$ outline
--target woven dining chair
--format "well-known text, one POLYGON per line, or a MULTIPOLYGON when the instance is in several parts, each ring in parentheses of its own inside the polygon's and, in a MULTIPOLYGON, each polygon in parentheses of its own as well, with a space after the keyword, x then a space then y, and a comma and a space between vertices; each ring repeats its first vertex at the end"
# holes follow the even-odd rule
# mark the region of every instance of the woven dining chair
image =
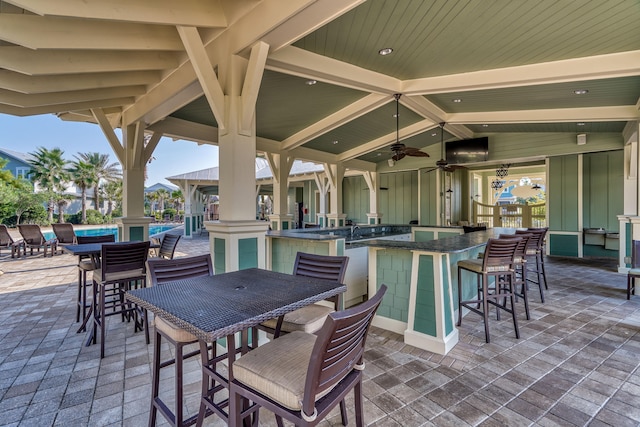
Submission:
MULTIPOLYGON (((197 338, 189 332, 159 317, 154 317, 154 324, 155 329, 152 380, 152 390, 149 426, 155 426, 158 410, 172 426, 179 427, 190 425, 196 420, 197 415, 184 421, 183 394, 183 360, 200 354, 200 348, 184 354, 184 346, 198 342, 197 338), (174 364, 175 374, 175 410, 172 412, 159 396, 160 378, 160 370, 171 365, 174 364), (175 357, 161 362, 161 345, 162 337, 173 346, 175 357)), ((169 282, 197 277, 210 276, 214 274, 210 254, 197 256, 173 259, 152 258, 147 261, 148 282, 153 286, 161 285, 169 282)))
MULTIPOLYGON (((289 333, 297 330, 312 333, 318 331, 322 326, 327 316, 331 313, 339 310, 340 296, 336 296, 326 300, 332 303, 333 307, 318 303, 309 305, 280 317, 262 323, 259 328, 271 334, 276 338, 283 333, 289 333)), ((320 255, 297 252, 293 271, 294 275, 324 279, 336 282, 343 283, 348 263, 348 256, 332 256, 320 255)))
POLYGON ((146 283, 146 262, 150 244, 149 240, 144 242, 102 244, 101 252, 100 267, 93 271, 93 343, 96 343, 98 327, 100 331, 101 358, 104 358, 106 323, 106 317, 119 314, 128 320, 134 318, 135 329, 144 329, 147 344, 150 344, 148 324, 143 317, 141 322, 138 318, 138 309, 130 304, 125 302, 124 293, 140 284, 143 288, 146 283), (108 308, 113 310, 107 312, 108 308))
POLYGON ((160 248, 158 250, 158 258, 173 259, 177 245, 182 235, 176 234, 172 234, 166 233, 163 237, 160 244, 160 248))
MULTIPOLYGON (((278 425, 282 425, 283 418, 299 426, 314 426, 321 422, 339 403, 343 406, 345 397, 353 390, 354 395, 356 426, 363 426, 362 379, 365 366, 363 358, 367 334, 376 311, 387 289, 385 285, 381 285, 377 293, 366 302, 349 309, 329 314, 320 330, 315 335, 298 330, 285 335, 245 354, 231 366, 229 377, 229 426, 240 426, 245 418, 251 415, 257 420, 257 412, 262 406, 276 415, 278 425)), ((342 411, 342 425, 347 425, 346 411, 342 411)))

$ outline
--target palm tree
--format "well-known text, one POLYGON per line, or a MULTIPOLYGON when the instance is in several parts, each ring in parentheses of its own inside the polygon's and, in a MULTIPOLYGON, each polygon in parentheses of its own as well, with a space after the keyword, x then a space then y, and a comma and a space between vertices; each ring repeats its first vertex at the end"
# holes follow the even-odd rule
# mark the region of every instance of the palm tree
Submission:
POLYGON ((86 211, 87 189, 92 187, 97 180, 95 170, 92 165, 83 161, 76 157, 78 160, 71 162, 71 166, 68 170, 72 181, 81 189, 81 223, 84 224, 87 222, 86 217, 86 211))
POLYGON ((171 198, 173 205, 173 206, 176 211, 180 211, 183 203, 184 202, 184 198, 181 190, 178 189, 171 192, 171 198))
POLYGON ((166 199, 167 201, 170 197, 170 193, 167 190, 163 188, 159 188, 156 192, 158 199, 159 210, 162 212, 165 208, 164 204, 166 199))
POLYGON ((154 217, 155 209, 155 202, 159 199, 158 195, 156 191, 151 191, 146 194, 146 197, 149 202, 150 206, 150 215, 154 217))
POLYGON ((122 180, 115 180, 113 181, 108 181, 102 185, 102 189, 105 197, 107 201, 107 211, 105 215, 111 215, 113 210, 114 202, 116 205, 120 203, 122 198, 122 180))
POLYGON ((53 213, 55 205, 55 194, 63 192, 65 188, 65 182, 69 179, 68 172, 64 169, 68 162, 62 158, 64 152, 59 148, 54 148, 50 150, 40 146, 35 153, 30 153, 32 158, 29 162, 31 167, 30 174, 32 182, 36 183, 47 193, 51 195, 48 200, 48 218, 49 222, 53 222, 53 213))
POLYGON ((95 170, 96 180, 93 185, 94 195, 94 205, 96 210, 100 210, 100 182, 103 181, 109 182, 121 178, 121 172, 119 168, 119 163, 115 162, 113 163, 109 163, 109 156, 106 154, 101 154, 97 152, 90 152, 88 153, 79 153, 77 158, 91 165, 95 170))
POLYGON ((72 196, 65 194, 58 194, 54 197, 56 198, 56 203, 58 207, 58 223, 63 223, 64 221, 64 211, 67 205, 71 202, 72 202, 73 198, 72 196))

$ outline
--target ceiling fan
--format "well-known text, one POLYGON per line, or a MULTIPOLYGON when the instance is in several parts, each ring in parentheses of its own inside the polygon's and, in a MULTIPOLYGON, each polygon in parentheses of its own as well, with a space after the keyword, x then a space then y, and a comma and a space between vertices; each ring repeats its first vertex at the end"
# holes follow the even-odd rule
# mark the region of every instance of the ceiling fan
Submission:
POLYGON ((449 165, 445 158, 445 148, 443 139, 444 135, 444 130, 445 122, 440 122, 439 125, 441 132, 441 139, 440 143, 441 147, 441 159, 436 161, 436 167, 425 171, 425 173, 431 172, 437 170, 441 170, 445 172, 452 172, 458 169, 467 169, 463 166, 457 165, 449 165))
POLYGON ((404 144, 399 142, 399 100, 402 94, 393 94, 396 101, 396 142, 392 144, 390 148, 393 153, 392 159, 394 163, 395 162, 400 160, 406 156, 419 157, 430 157, 427 153, 423 152, 416 148, 412 147, 408 147, 404 144))

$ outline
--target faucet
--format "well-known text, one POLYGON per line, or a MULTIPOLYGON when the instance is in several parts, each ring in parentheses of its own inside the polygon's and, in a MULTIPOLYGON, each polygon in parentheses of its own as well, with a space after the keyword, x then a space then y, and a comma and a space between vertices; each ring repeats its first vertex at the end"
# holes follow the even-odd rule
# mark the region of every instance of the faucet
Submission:
POLYGON ((350 230, 351 239, 353 239, 355 231, 360 229, 358 225, 351 225, 351 232, 350 230))

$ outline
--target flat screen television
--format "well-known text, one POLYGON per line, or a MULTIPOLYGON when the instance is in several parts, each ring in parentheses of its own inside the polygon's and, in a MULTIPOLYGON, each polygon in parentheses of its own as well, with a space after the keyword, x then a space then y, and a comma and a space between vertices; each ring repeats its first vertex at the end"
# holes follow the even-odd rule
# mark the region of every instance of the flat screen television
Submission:
POLYGON ((458 164, 480 162, 488 160, 488 137, 481 137, 479 138, 451 141, 446 142, 445 147, 446 161, 450 164, 458 164))

